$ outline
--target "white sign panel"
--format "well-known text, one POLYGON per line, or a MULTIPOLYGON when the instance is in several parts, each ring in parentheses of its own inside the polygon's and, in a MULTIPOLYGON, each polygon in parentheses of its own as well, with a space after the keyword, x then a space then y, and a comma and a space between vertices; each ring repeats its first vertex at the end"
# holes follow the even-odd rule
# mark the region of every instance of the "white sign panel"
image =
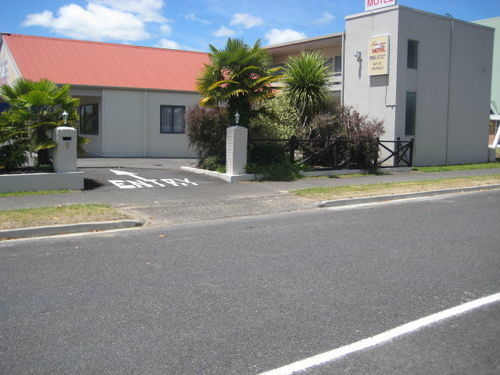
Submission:
POLYGON ((365 11, 369 11, 372 10, 389 6, 395 5, 397 4, 397 0, 365 0, 365 11))
POLYGON ((372 38, 370 39, 368 55, 369 57, 368 66, 369 74, 370 76, 381 75, 387 75, 389 72, 388 68, 389 62, 389 36, 381 36, 383 37, 372 38))

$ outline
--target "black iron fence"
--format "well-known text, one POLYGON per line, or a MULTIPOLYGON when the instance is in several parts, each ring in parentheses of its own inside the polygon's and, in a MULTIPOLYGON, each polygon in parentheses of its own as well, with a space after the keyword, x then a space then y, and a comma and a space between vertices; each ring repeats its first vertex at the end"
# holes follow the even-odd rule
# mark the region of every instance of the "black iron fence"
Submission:
MULTIPOLYGON (((288 139, 267 139, 249 138, 249 144, 251 148, 250 155, 257 159, 272 160, 273 155, 285 154, 286 160, 318 169, 346 169, 350 168, 365 169, 393 166, 412 166, 413 158, 413 138, 409 141, 403 141, 398 138, 394 141, 378 140, 374 143, 356 144, 339 140, 335 141, 316 139, 299 139, 295 136, 288 139)), ((277 161, 279 156, 274 156, 277 161)))

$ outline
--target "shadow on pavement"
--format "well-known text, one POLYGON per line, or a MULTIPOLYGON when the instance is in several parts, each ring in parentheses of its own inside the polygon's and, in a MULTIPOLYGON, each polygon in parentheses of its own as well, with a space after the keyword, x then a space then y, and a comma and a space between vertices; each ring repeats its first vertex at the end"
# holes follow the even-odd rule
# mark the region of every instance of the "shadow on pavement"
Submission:
POLYGON ((95 180, 94 179, 84 178, 84 190, 94 190, 104 185, 95 180))

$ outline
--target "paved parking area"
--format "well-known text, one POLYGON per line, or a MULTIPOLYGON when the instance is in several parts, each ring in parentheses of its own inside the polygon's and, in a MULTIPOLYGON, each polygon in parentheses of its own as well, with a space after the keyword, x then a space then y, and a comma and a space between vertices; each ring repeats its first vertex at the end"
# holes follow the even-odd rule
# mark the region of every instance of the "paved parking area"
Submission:
MULTIPOLYGON (((134 190, 156 190, 160 189, 165 190, 192 188, 202 185, 212 184, 221 185, 225 182, 207 176, 197 175, 177 169, 148 169, 125 167, 107 167, 105 168, 80 168, 85 174, 87 190, 109 191, 134 190)), ((149 191, 150 194, 164 194, 154 191, 149 191)))

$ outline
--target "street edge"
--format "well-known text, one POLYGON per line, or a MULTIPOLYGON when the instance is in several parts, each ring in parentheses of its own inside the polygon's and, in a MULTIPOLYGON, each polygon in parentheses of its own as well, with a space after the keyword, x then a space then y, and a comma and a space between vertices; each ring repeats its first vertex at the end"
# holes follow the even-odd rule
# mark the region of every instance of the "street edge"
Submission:
POLYGON ((438 195, 442 195, 460 193, 474 192, 486 190, 495 190, 500 189, 500 185, 489 185, 473 187, 456 188, 452 189, 438 190, 424 192, 387 195, 367 197, 353 198, 333 200, 324 201, 316 203, 316 206, 321 208, 326 207, 334 207, 350 205, 374 203, 405 199, 414 198, 429 197, 438 195))
POLYGON ((48 226, 21 228, 5 230, 0 230, 0 240, 16 239, 20 238, 50 236, 55 235, 77 233, 87 232, 102 231, 131 228, 144 225, 145 221, 133 220, 121 220, 119 221, 95 222, 71 224, 48 226))

